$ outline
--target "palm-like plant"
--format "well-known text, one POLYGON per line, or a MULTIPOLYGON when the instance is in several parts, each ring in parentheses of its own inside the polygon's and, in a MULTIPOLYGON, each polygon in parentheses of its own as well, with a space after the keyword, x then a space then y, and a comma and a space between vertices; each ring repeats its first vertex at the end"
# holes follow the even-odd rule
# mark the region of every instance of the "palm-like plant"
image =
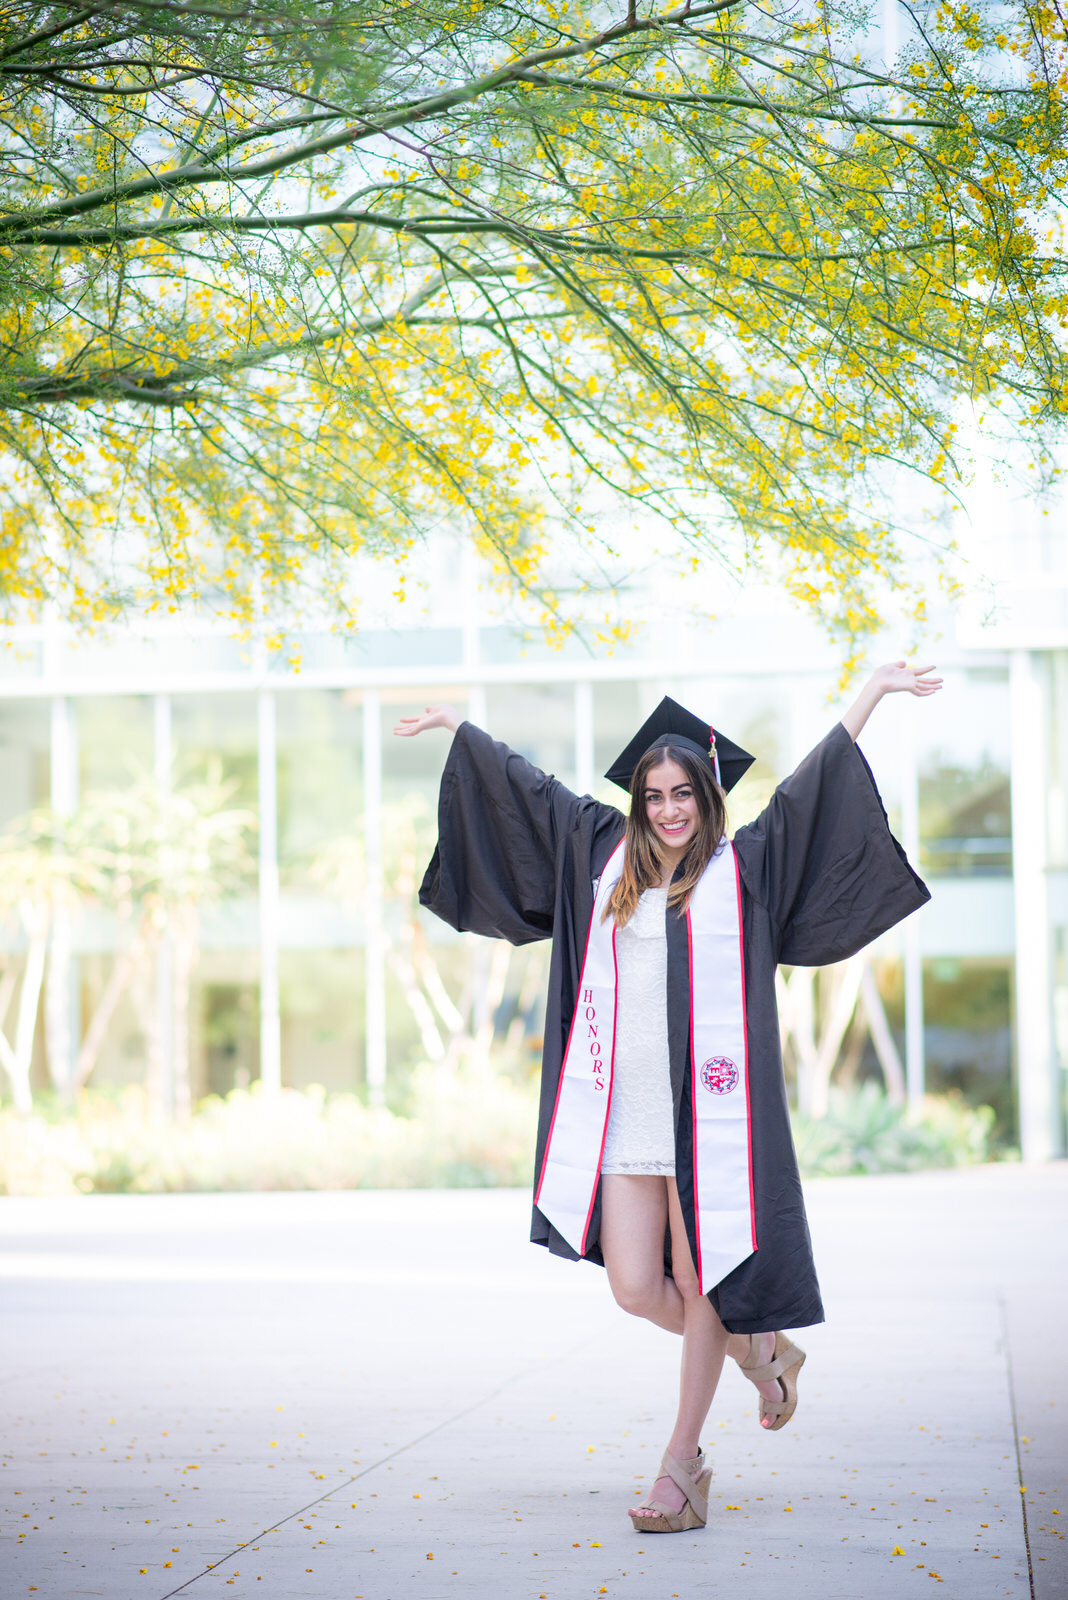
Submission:
POLYGON ((79 1088, 92 1072, 109 1022, 124 991, 132 989, 147 1045, 147 1085, 151 1102, 158 1113, 167 1109, 166 1061, 173 1063, 173 1108, 182 1116, 190 1111, 189 1028, 191 982, 199 948, 199 907, 248 885, 255 865, 248 841, 256 820, 252 812, 230 805, 237 784, 224 780, 216 763, 203 776, 171 788, 147 776, 122 790, 91 795, 72 828, 79 842, 78 856, 95 870, 96 895, 117 910, 125 932, 108 982, 82 1040, 76 1072, 79 1088), (156 1002, 164 988, 170 989, 166 1008, 156 1002))
POLYGON ((173 1063, 173 1107, 182 1115, 190 1110, 189 1025, 191 982, 199 947, 199 906, 249 885, 255 863, 248 843, 255 816, 231 804, 235 788, 214 765, 201 776, 170 787, 146 775, 120 790, 92 792, 74 815, 63 819, 44 809, 19 818, 0 838, 0 923, 16 926, 25 944, 25 961, 9 960, 0 975, 0 1064, 6 1072, 16 1110, 32 1110, 31 1066, 49 943, 57 907, 110 910, 117 915, 119 934, 112 970, 81 1037, 72 1085, 80 1089, 89 1078, 120 999, 129 989, 137 1007, 146 1041, 146 1077, 150 1100, 158 1113, 169 1109, 166 1061, 173 1063), (18 999, 12 1035, 3 1026, 17 989, 18 999), (157 1003, 166 989, 166 1007, 157 1003))

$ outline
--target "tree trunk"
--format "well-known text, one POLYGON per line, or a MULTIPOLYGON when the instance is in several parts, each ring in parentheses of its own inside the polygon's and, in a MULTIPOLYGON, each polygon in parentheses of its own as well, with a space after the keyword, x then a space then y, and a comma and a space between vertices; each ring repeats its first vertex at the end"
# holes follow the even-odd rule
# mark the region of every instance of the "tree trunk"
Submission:
POLYGON ((857 1069, 860 1063, 868 1036, 869 1030, 862 1006, 858 1006, 854 1012, 844 1053, 840 1059, 837 1069, 837 1083, 840 1088, 852 1088, 855 1082, 857 1069))
POLYGON ((904 1105, 907 1099, 905 1077, 901 1062, 886 1016, 872 969, 866 965, 861 987, 861 994, 874 1046, 883 1072, 888 1098, 893 1105, 904 1105))
POLYGON ((25 899, 20 904, 20 913, 29 938, 17 1009, 14 1044, 10 1046, 5 1038, 0 1057, 8 1073, 14 1106, 20 1114, 28 1114, 34 1109, 30 1077, 35 1033, 44 976, 50 919, 48 909, 25 899))
POLYGON ((150 950, 154 957, 131 973, 131 993, 145 1041, 146 1062, 145 1087, 150 1117, 159 1121, 167 1119, 171 1111, 166 1077, 156 984, 154 980, 160 956, 160 943, 154 940, 150 950))
POLYGON ((464 1018, 459 1009, 448 994, 422 927, 412 919, 412 959, 427 995, 446 1029, 453 1035, 464 1030, 464 1018))
POLYGON ((440 1063, 444 1061, 446 1053, 445 1046, 435 1022, 433 1011, 419 984, 417 974, 404 946, 389 952, 388 963, 390 969, 400 984, 406 1001, 419 1030, 423 1051, 429 1061, 440 1063))
POLYGON ((142 936, 137 935, 131 944, 117 954, 107 983, 90 1020, 80 1047, 75 1067, 74 1086, 77 1091, 84 1087, 93 1070, 109 1024, 119 1001, 130 984, 137 969, 146 954, 142 936))
POLYGON ((812 1074, 808 1115, 822 1118, 828 1111, 830 1081, 844 1037, 854 1014, 866 961, 862 953, 831 969, 823 969, 830 979, 831 991, 812 1074))
POLYGON ((190 1044, 190 1016, 192 975, 196 964, 198 939, 198 919, 195 905, 187 905, 181 909, 174 921, 173 960, 172 1052, 175 1115, 182 1120, 188 1119, 192 1111, 190 1044))
POLYGON ((13 963, 10 959, 0 978, 0 1031, 5 1027, 7 1014, 17 983, 17 972, 13 963))
POLYGON ((509 1026, 505 1039, 505 1048, 512 1052, 518 1052, 527 1036, 526 1015, 543 989, 544 973, 540 949, 537 945, 527 946, 525 971, 517 997, 516 1013, 509 1026))
POLYGON ((54 896, 52 910, 52 926, 45 994, 45 1034, 48 1071, 54 1089, 63 1101, 68 1102, 73 1098, 75 1079, 73 1069, 72 968, 72 938, 71 911, 68 904, 54 896))
POLYGON ((495 1017, 503 999, 512 947, 505 941, 499 940, 494 944, 488 970, 478 1003, 478 1025, 473 1038, 472 1060, 476 1069, 485 1071, 489 1067, 495 1028, 495 1017))
POLYGON ((807 967, 795 967, 789 979, 784 981, 785 1004, 782 1026, 787 1030, 792 1041, 796 1066, 798 1110, 804 1115, 813 1115, 811 1108, 816 1093, 817 1053, 815 1038, 815 970, 807 967))

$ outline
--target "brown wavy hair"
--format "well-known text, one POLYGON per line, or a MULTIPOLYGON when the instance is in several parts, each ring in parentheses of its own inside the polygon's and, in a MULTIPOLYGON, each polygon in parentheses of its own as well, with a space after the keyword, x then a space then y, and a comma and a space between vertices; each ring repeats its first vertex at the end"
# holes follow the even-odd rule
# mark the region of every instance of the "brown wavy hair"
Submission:
POLYGON ((602 921, 614 916, 617 927, 624 927, 635 912, 641 894, 648 888, 660 886, 663 868, 655 836, 647 816, 644 797, 651 773, 666 762, 675 762, 683 770, 697 800, 698 824, 696 835, 682 862, 682 875, 669 886, 668 904, 685 910, 704 871, 726 833, 727 817, 724 791, 715 780, 711 762, 682 747, 667 745, 653 747, 638 762, 631 780, 631 806, 626 825, 623 873, 608 899, 602 921))

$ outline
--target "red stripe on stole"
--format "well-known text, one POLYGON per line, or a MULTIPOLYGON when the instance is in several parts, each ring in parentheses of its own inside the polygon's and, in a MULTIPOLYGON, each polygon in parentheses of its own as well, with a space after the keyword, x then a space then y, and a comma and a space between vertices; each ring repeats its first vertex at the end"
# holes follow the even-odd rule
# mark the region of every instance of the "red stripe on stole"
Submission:
POLYGON ((543 1155, 542 1166, 534 1196, 534 1205, 538 1204, 547 1169, 552 1140, 564 1082, 566 1065, 574 1029, 577 1020, 585 973, 590 939, 592 934, 594 917, 596 913, 596 894, 585 941, 578 985, 576 992, 575 1004, 561 1063, 552 1117, 543 1155))
MULTIPOLYGON (((583 987, 589 950, 597 907, 596 892, 586 934, 574 1009, 562 1058, 555 1097, 553 1111, 542 1160, 542 1165, 534 1195, 534 1205, 538 1205, 546 1174, 554 1131, 564 1083, 566 1065, 575 1025, 578 1018, 579 1005, 583 987)), ((614 848, 604 866, 601 876, 608 870, 623 841, 614 848)), ((613 962, 615 959, 614 932, 613 932, 613 962)), ((613 1061, 614 1057, 614 1039, 613 1035, 613 1061)), ((602 1154, 604 1140, 602 1136, 602 1154)))
POLYGON ((616 1026, 618 1007, 618 966, 616 950, 616 938, 617 928, 613 922, 612 937, 613 981, 614 996, 613 1001, 613 1029, 612 1048, 609 1064, 608 1094, 600 1148, 598 1153, 596 1175, 592 1190, 581 1242, 580 1255, 585 1255, 589 1229, 601 1174, 601 1168, 609 1118, 614 1080, 614 1063, 616 1044, 616 1026))
POLYGON ((700 1292, 704 1294, 701 1259, 700 1213, 699 1192, 697 1122, 696 1108, 697 1100, 697 1075, 694 1008, 693 998, 695 982, 692 925, 689 908, 687 905, 686 916, 689 968, 690 1012, 691 1096, 691 1156, 693 1180, 693 1200, 697 1259, 694 1264, 697 1272, 700 1292))
POLYGON ((746 1096, 747 1153, 752 1247, 754 1252, 758 1251, 753 1164, 752 1127, 750 1089, 745 970, 744 959, 743 908, 740 876, 737 855, 731 844, 735 874, 738 911, 738 953, 740 968, 746 1096))

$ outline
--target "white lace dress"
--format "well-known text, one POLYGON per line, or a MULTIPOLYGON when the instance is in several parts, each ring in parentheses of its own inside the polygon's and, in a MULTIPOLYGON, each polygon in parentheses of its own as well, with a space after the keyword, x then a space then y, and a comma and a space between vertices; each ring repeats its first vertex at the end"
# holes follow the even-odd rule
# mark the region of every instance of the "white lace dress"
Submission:
POLYGON ((675 1170, 674 1125, 668 1050, 666 990, 667 970, 666 919, 668 889, 646 889, 632 918, 616 935, 618 978, 615 1054, 611 1100, 601 1172, 646 1175, 673 1175, 675 1170))

